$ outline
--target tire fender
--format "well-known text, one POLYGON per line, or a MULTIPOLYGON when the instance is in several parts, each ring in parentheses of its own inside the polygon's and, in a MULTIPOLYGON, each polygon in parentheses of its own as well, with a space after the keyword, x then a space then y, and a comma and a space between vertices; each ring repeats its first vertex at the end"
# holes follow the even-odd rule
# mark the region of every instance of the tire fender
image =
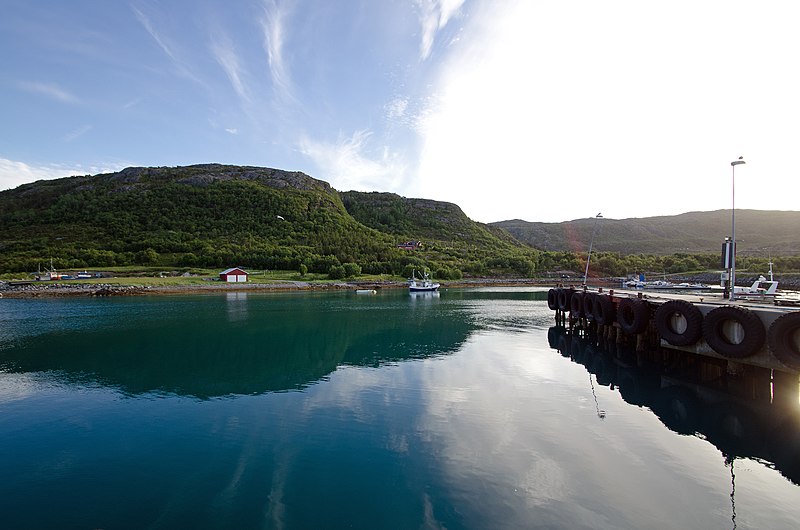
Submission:
POLYGON ((649 307, 646 301, 635 298, 622 298, 618 304, 617 313, 617 321, 622 329, 626 334, 635 335, 644 332, 647 327, 649 320, 649 307))
POLYGON ((596 323, 602 326, 612 324, 615 316, 613 303, 611 297, 607 295, 601 295, 597 294, 594 299, 593 312, 596 323))
POLYGON ((774 321, 769 328, 768 333, 768 343, 770 352, 785 365, 796 370, 800 370, 800 312, 791 312, 783 315, 774 321))
POLYGON ((703 337, 712 349, 724 357, 736 359, 749 357, 754 354, 763 346, 766 336, 764 327, 759 317, 753 312, 748 309, 736 306, 723 306, 712 310, 703 318, 702 333, 703 337), (744 333, 743 339, 739 343, 734 343, 724 334, 724 325, 729 322, 736 322, 741 326, 744 333))
POLYGON ((671 300, 659 306, 655 313, 654 318, 655 324, 660 336, 670 344, 677 346, 688 346, 696 343, 702 337, 702 329, 703 317, 701 311, 695 306, 689 302, 682 300, 671 300), (686 323, 686 327, 684 331, 679 331, 673 327, 673 316, 678 315, 684 319, 686 323))
POLYGON ((589 321, 595 321, 594 308, 594 301, 597 295, 595 293, 588 292, 584 293, 582 313, 589 321))
POLYGON ((548 292, 547 297, 547 305, 550 310, 554 310, 558 309, 557 296, 557 291, 555 288, 551 288, 548 292))
POLYGON ((571 315, 575 318, 581 318, 585 316, 583 312, 584 304, 584 293, 579 291, 575 291, 572 295, 570 301, 570 307, 571 315))

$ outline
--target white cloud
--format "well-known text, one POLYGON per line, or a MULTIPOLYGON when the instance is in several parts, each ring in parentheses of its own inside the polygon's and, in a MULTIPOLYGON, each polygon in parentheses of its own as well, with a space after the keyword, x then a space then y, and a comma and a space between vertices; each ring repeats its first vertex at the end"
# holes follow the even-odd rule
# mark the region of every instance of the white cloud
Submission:
POLYGON ((687 3, 659 15, 657 23, 638 2, 610 5, 587 2, 579 7, 521 1, 479 5, 441 72, 419 128, 423 145, 418 173, 429 197, 458 203, 470 217, 483 222, 515 218, 542 221, 559 221, 593 216, 599 208, 610 219, 730 208, 730 161, 744 153, 748 167, 737 175, 737 208, 795 209, 800 182, 793 174, 792 145, 800 144, 800 104, 794 94, 800 93, 800 84, 785 67, 800 42, 785 15, 779 19, 754 7, 727 10, 687 3), (763 193, 758 183, 772 182, 788 193, 763 193))
POLYGON ((132 164, 112 164, 96 165, 87 167, 78 165, 70 167, 62 165, 31 165, 24 162, 0 158, 0 190, 10 189, 28 183, 40 180, 49 180, 78 175, 105 173, 118 171, 132 164))
POLYGON ((386 116, 388 120, 396 120, 404 117, 409 104, 408 98, 403 98, 397 97, 388 103, 385 107, 386 112, 386 116))
POLYGON ((383 147, 376 156, 370 157, 364 153, 372 133, 364 130, 354 132, 350 138, 340 136, 335 143, 316 141, 305 137, 300 143, 299 148, 302 153, 312 159, 320 170, 320 178, 328 181, 335 189, 343 191, 355 190, 362 191, 398 191, 403 180, 406 176, 407 167, 397 154, 392 153, 388 147, 383 147))
POLYGON ((33 182, 39 180, 46 180, 76 175, 77 173, 73 169, 69 169, 52 166, 32 166, 22 162, 0 158, 0 189, 8 189, 13 188, 25 183, 33 182))
POLYGON ((26 91, 41 94, 58 101, 66 103, 75 104, 79 103, 81 101, 76 96, 65 90, 56 84, 39 82, 20 82, 19 87, 26 91))
POLYGON ((224 130, 230 134, 235 135, 239 134, 238 133, 238 129, 234 128, 227 128, 224 130))
POLYGON ((445 27, 449 21, 459 10, 463 4, 465 0, 415 0, 420 13, 420 23, 422 27, 422 36, 420 44, 420 57, 423 61, 429 57, 438 31, 445 27))

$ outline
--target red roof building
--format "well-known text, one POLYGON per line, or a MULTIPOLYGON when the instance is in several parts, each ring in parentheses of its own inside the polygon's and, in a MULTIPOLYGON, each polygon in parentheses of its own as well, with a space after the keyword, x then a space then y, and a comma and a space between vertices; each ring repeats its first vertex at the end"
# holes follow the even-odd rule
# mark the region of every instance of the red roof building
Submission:
POLYGON ((221 272, 219 275, 220 280, 231 283, 236 283, 247 282, 248 277, 248 273, 244 270, 238 267, 234 267, 221 272))

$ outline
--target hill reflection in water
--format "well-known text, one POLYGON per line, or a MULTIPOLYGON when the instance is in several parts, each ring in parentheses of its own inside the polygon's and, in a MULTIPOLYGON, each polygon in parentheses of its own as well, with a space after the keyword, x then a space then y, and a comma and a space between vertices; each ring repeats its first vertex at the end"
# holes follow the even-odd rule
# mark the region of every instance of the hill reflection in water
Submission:
MULTIPOLYGON (((426 294, 409 297, 405 290, 372 296, 356 296, 348 291, 337 295, 306 293, 263 295, 235 292, 212 296, 77 300, 14 301, 0 312, 0 323, 5 339, 0 339, 0 370, 11 372, 46 372, 61 382, 109 386, 130 394, 169 393, 205 398, 301 389, 326 377, 340 365, 377 366, 383 363, 448 354, 457 350, 472 332, 481 327, 480 318, 466 307, 426 294)), ((479 300, 487 294, 452 293, 451 301, 479 300)), ((517 293, 505 295, 524 300, 543 293, 517 293)))

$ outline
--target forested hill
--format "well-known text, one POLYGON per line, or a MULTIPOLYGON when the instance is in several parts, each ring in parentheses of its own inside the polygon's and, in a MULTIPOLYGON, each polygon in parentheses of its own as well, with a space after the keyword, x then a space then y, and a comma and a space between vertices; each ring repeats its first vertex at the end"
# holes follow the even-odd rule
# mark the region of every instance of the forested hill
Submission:
POLYGON ((415 234, 417 238, 436 239, 450 238, 492 244, 499 238, 514 246, 520 244, 506 230, 473 221, 466 216, 458 205, 450 203, 425 199, 407 198, 392 193, 348 191, 341 194, 345 208, 355 219, 365 225, 389 234, 415 234))
MULTIPOLYGON (((731 233, 731 210, 719 210, 707 212, 692 212, 674 216, 621 219, 598 219, 594 245, 595 250, 627 254, 652 254, 663 255, 677 253, 691 254, 702 253, 719 253, 723 240, 731 233)), ((800 254, 800 211, 786 211, 736 210, 736 236, 739 254, 781 255, 785 256, 800 254)), ((593 218, 557 223, 545 223, 516 220, 497 222, 492 225, 506 230, 519 240, 541 250, 585 252, 589 245, 595 222, 593 218)))
POLYGON ((442 277, 456 276, 463 272, 527 274, 534 270, 538 252, 498 230, 470 221, 457 206, 433 201, 396 199, 413 206, 399 222, 385 225, 372 220, 384 218, 382 213, 371 214, 356 193, 340 194, 325 182, 301 173, 267 168, 207 164, 182 167, 128 168, 116 173, 81 176, 34 182, 0 193, 0 271, 32 271, 52 258, 57 269, 143 264, 147 265, 224 267, 239 265, 255 269, 299 269, 301 264, 311 272, 331 273, 331 268, 351 263, 370 273, 410 274, 409 268, 428 266, 442 277), (412 239, 423 240, 424 246, 413 253, 396 248, 399 243, 412 239), (344 194, 354 215, 347 211, 341 198, 344 194))

